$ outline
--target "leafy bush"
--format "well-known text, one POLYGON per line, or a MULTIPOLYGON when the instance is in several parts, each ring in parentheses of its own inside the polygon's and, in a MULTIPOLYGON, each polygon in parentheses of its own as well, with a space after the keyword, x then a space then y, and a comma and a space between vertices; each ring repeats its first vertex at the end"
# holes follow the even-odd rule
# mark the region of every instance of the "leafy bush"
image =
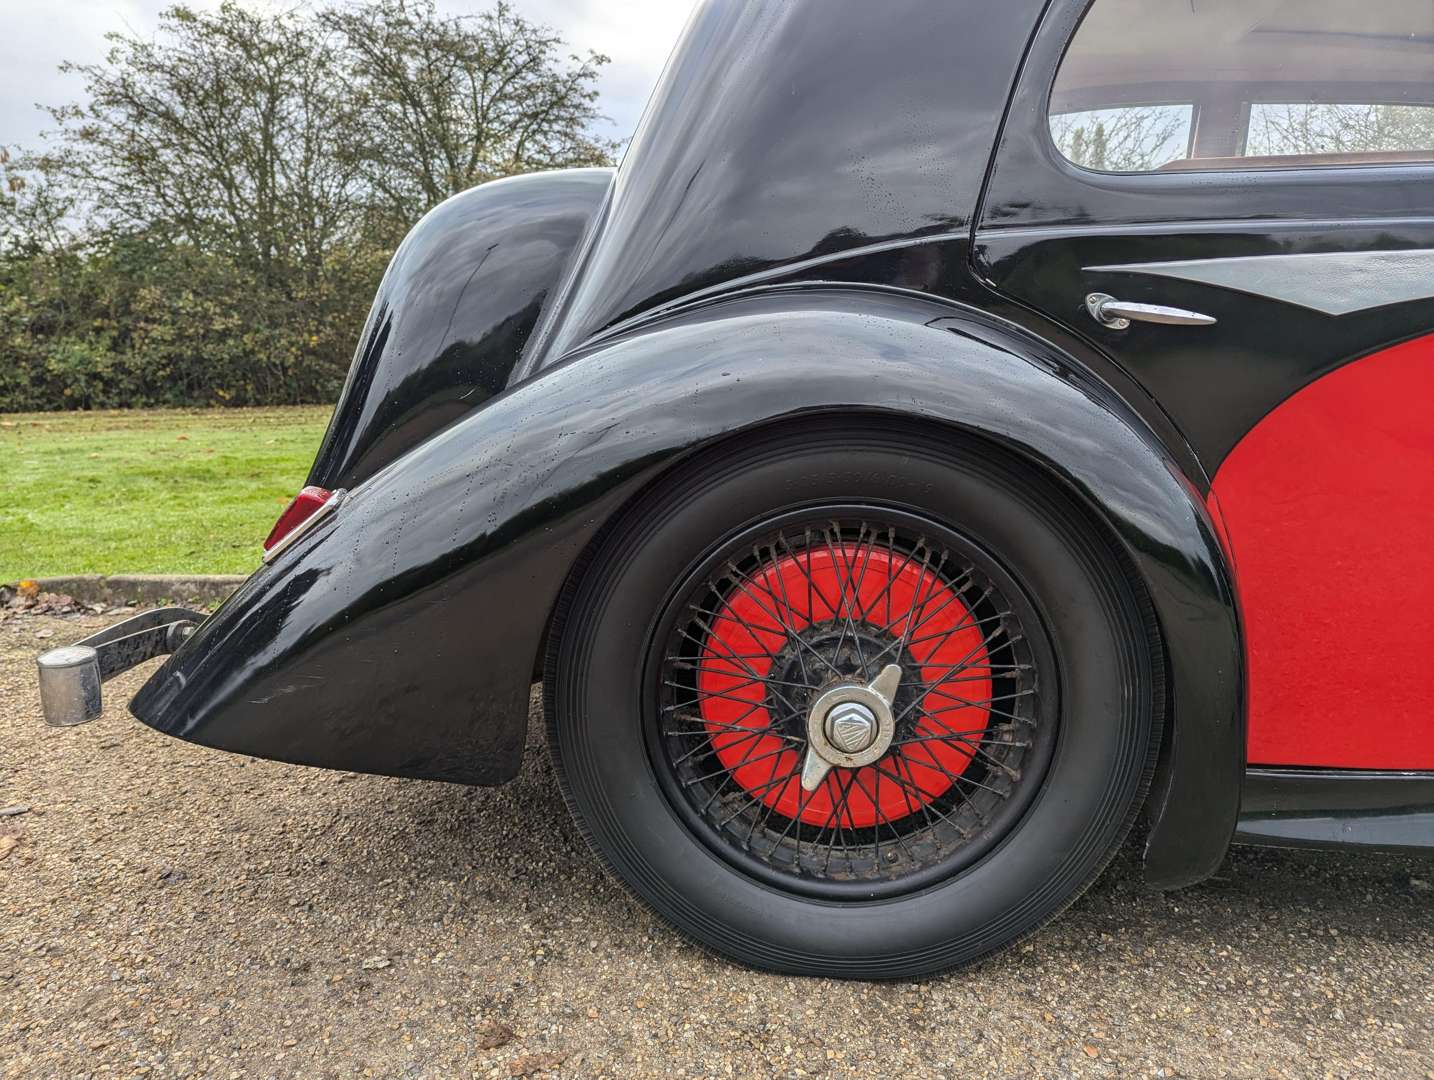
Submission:
POLYGON ((50 110, 57 126, 46 152, 11 156, 0 147, 0 411, 156 406, 303 404, 335 399, 388 255, 407 228, 438 201, 485 180, 536 169, 607 163, 616 147, 587 133, 597 114, 595 81, 604 56, 565 56, 560 37, 517 16, 504 2, 477 16, 444 16, 431 0, 367 0, 334 7, 255 11, 228 0, 212 11, 176 6, 163 14, 157 36, 110 35, 111 51, 102 63, 66 68, 84 79, 85 100, 50 110))
POLYGON ((183 246, 127 238, 84 252, 41 253, 0 258, 0 411, 194 405, 300 404, 334 400, 341 385, 370 299, 377 285, 387 253, 373 250, 322 273, 314 286, 285 294, 269 287, 229 259, 183 246))

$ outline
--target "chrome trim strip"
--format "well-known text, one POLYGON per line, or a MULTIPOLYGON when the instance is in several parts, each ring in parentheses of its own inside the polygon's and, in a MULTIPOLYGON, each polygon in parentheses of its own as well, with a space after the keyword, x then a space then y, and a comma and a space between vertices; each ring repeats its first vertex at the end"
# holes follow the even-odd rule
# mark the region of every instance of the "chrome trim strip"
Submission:
POLYGON ((1084 267, 1087 272, 1144 274, 1206 284, 1289 303, 1335 317, 1416 300, 1434 298, 1434 249, 1255 256, 1084 267))

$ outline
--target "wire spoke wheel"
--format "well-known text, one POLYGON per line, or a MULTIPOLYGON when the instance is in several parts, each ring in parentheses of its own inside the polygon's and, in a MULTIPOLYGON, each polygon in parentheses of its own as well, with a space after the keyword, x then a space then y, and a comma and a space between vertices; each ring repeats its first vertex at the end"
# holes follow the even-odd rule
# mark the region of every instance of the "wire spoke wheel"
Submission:
POLYGON ((948 528, 892 507, 838 505, 797 511, 744 530, 701 559, 674 592, 654 638, 649 659, 648 746, 659 778, 677 810, 704 844, 745 871, 782 888, 838 899, 901 894, 946 878, 979 859, 1015 827, 1038 790, 1055 743, 1056 711, 1052 650, 1034 607, 1016 581, 974 542, 948 528))
POLYGON ((633 501, 576 569, 557 606, 544 674, 549 740, 558 781, 594 849, 632 891, 696 942, 762 969, 812 975, 889 978, 945 971, 1001 950, 1056 916, 1107 866, 1135 819, 1160 746, 1158 645, 1107 533, 1042 472, 957 437, 894 429, 883 419, 833 417, 792 429, 757 432, 698 454, 633 501))

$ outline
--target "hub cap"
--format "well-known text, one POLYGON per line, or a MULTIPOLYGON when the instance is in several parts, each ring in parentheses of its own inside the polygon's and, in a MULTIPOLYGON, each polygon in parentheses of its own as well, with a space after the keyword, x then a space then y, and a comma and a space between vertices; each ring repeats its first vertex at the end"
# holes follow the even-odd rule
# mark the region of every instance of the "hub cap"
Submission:
POLYGON ((1033 611, 1013 581, 964 538, 895 511, 874 511, 888 520, 804 514, 750 538, 738 538, 699 567, 667 610, 655 736, 658 771, 680 811, 713 846, 760 876, 812 884, 815 891, 862 886, 864 896, 881 895, 872 882, 912 889, 970 862, 1015 822, 1038 783, 1053 740, 1054 720, 1037 690, 1046 645, 1033 611))
POLYGON ((895 734, 894 698, 903 672, 899 665, 891 664, 883 668, 880 675, 868 686, 839 683, 822 694, 811 706, 807 722, 808 745, 802 768, 801 787, 806 792, 816 792, 832 767, 858 768, 877 762, 887 753, 895 734))
POLYGON ((878 723, 872 710, 857 702, 848 702, 832 709, 825 719, 824 725, 826 738, 837 751, 849 754, 859 753, 870 748, 878 737, 878 723))

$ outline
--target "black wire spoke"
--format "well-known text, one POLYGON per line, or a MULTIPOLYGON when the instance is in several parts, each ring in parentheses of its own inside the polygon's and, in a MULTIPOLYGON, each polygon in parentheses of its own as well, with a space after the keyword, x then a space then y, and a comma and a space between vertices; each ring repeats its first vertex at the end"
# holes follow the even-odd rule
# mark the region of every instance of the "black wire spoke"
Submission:
MULTIPOLYGON (((815 606, 811 603, 813 595, 821 599, 823 604, 835 613, 836 605, 832 604, 816 581, 811 569, 811 530, 807 529, 804 534, 803 549, 806 559, 806 565, 803 573, 807 581, 809 590, 807 610, 809 619, 814 622, 815 606)), ((779 534, 776 542, 781 544, 786 551, 787 556, 798 569, 802 569, 801 559, 791 548, 784 534, 779 534)))
POLYGON ((923 580, 923 586, 926 590, 926 594, 913 604, 908 614, 918 616, 918 623, 913 623, 909 617, 899 639, 898 652, 904 652, 910 648, 910 637, 921 620, 919 615, 930 601, 935 589, 940 587, 941 572, 950 554, 943 550, 935 568, 923 580))
MULTIPOLYGON (((969 620, 931 634, 907 641, 907 648, 913 649, 928 642, 939 641, 943 643, 962 631, 982 628, 989 623, 997 623, 998 630, 1004 625, 1009 613, 1003 612, 996 612, 990 615, 982 617, 973 617, 969 620)), ((936 645, 926 650, 928 658, 939 652, 943 645, 936 645)), ((930 666, 929 658, 923 666, 930 666)))
MULTIPOLYGON (((749 676, 741 681, 740 685, 755 683, 793 688, 801 690, 811 689, 811 684, 807 682, 797 682, 789 680, 783 680, 769 675, 760 677, 749 676)), ((730 678, 738 677, 742 673, 737 671, 712 669, 703 664, 690 665, 692 669, 704 674, 730 678)))
POLYGON ((928 828, 933 830, 941 821, 941 815, 932 811, 927 793, 919 785, 913 776, 901 776, 901 764, 905 761, 901 756, 895 756, 877 763, 878 775, 885 775, 896 782, 904 797, 909 803, 914 802, 919 807, 928 828), (895 772, 888 773, 880 767, 889 762, 895 772))
POLYGON ((903 685, 913 689, 927 690, 955 682, 995 681, 996 677, 1034 670, 1032 665, 1015 663, 1011 664, 971 664, 960 674, 952 675, 936 680, 929 681, 917 680, 903 680, 903 685), (978 674, 968 674, 974 670, 978 674))
MULTIPOLYGON (((743 697, 728 692, 707 689, 701 692, 705 698, 714 698, 736 702, 740 704, 758 707, 762 707, 764 703, 760 701, 752 702, 749 698, 743 697)), ((677 689, 685 689, 683 684, 673 682, 665 679, 663 685, 677 689)))
MULTIPOLYGON (((785 575, 779 568, 775 575, 782 590, 782 601, 788 610, 793 610, 787 587, 785 575)), ((796 652, 796 657, 803 681, 809 688, 812 684, 810 675, 806 667, 804 654, 799 648, 796 652)), ((768 549, 772 554, 771 560, 774 565, 779 563, 776 554, 774 545, 769 545, 768 549)), ((809 605, 806 616, 809 624, 813 622, 809 605)))
MULTIPOLYGON (((779 690, 772 688, 770 692, 789 709, 796 709, 791 701, 779 690)), ((760 674, 748 665, 744 663, 740 665, 756 680, 766 683, 766 676, 760 674)), ((710 626, 703 624, 700 616, 702 612, 694 607, 697 614, 694 619, 699 625, 703 625, 709 631, 709 642, 715 638, 715 631, 711 630, 710 626)), ((703 693, 712 693, 707 690, 703 693)))
MULTIPOLYGON (((711 723, 723 723, 708 720, 700 715, 686 716, 680 714, 677 710, 691 707, 679 704, 665 707, 664 712, 671 712, 670 718, 701 726, 711 723)), ((748 709, 738 716, 727 722, 724 726, 735 726, 746 730, 750 730, 746 725, 742 725, 742 721, 759 709, 765 709, 765 704, 760 702, 750 704, 748 709)))
MULTIPOLYGON (((797 628, 782 617, 780 600, 766 583, 744 574, 729 559, 727 569, 731 579, 739 585, 739 595, 748 597, 766 614, 776 621, 781 632, 790 638, 798 633, 797 628), (757 594, 758 589, 772 601, 772 606, 768 606, 757 594)), ((729 597, 726 603, 729 609, 733 598, 729 597)))
MULTIPOLYGON (((766 735, 766 731, 759 729, 747 729, 747 734, 742 737, 723 744, 719 753, 725 753, 746 742, 766 735)), ((696 746, 683 755, 673 760, 674 764, 681 765, 698 754, 708 752, 710 747, 700 742, 696 746)))
MULTIPOLYGON (((880 761, 873 770, 873 792, 868 795, 877 809, 877 820, 873 836, 877 865, 881 867, 880 835, 881 825, 885 823, 897 846, 908 859, 914 858, 914 854, 907 843, 905 838, 881 809, 880 797, 881 783, 884 773, 879 767, 880 761)), ((898 790, 906 805, 907 815, 914 813, 919 809, 930 824, 930 809, 925 801, 917 800, 913 803, 912 796, 898 785, 898 790)))
POLYGON ((1037 665, 1022 624, 1031 605, 1013 609, 997 582, 1006 580, 946 533, 896 527, 877 512, 846 517, 813 511, 807 521, 713 554, 682 599, 656 685, 662 697, 657 734, 679 787, 716 843, 779 874, 806 879, 813 890, 842 889, 864 881, 883 889, 943 864, 1011 818, 1014 791, 1029 791, 1030 755, 1051 738, 1038 720, 1037 665), (798 781, 809 749, 809 704, 832 686, 869 684, 877 672, 893 662, 904 668, 885 755, 862 768, 832 767, 813 793, 798 781), (707 720, 705 703, 733 703, 718 711, 734 715, 707 720))
MULTIPOLYGON (((884 814, 880 800, 880 772, 875 772, 874 787, 873 792, 867 792, 863 784, 861 788, 862 792, 875 806, 876 826, 873 834, 874 854, 877 866, 882 866, 880 827, 884 814)), ((862 773, 858 773, 856 777, 857 782, 860 786, 862 773)))
MULTIPOLYGON (((770 659, 775 655, 766 651, 761 653, 747 654, 730 653, 717 659, 750 660, 770 659)), ((698 667, 701 663, 694 663, 690 658, 679 656, 669 656, 664 659, 676 667, 686 670, 698 667)))
POLYGON ((885 618, 889 626, 891 619, 891 594, 896 582, 900 579, 915 557, 914 551, 905 553, 901 567, 893 571, 890 556, 895 544, 895 531, 888 528, 887 541, 888 548, 887 571, 887 582, 873 598, 870 605, 862 609, 860 613, 863 621, 875 623, 871 616, 879 602, 884 600, 886 605, 885 618))
MULTIPOLYGON (((934 813, 938 824, 945 823, 950 823, 963 837, 969 835, 969 830, 964 829, 954 821, 955 808, 942 812, 933 812, 923 797, 920 801, 928 816, 934 813)), ((915 791, 920 795, 924 795, 912 774, 905 778, 899 776, 901 767, 905 766, 910 775, 909 764, 903 756, 892 759, 897 772, 897 777, 904 786, 904 790, 915 791)), ((978 821, 982 818, 977 812, 978 821)))
MULTIPOLYGON (((849 563, 845 555, 846 545, 838 546, 840 526, 834 522, 831 527, 837 531, 836 541, 831 530, 823 529, 825 545, 834 567, 840 567, 838 578, 840 589, 840 608, 836 614, 843 625, 835 649, 839 653, 850 633, 862 672, 863 681, 870 682, 871 676, 870 669, 861 648, 861 640, 852 616, 853 599, 859 599, 861 582, 857 581, 853 589, 853 561, 849 563)), ((866 535, 866 524, 862 523, 855 543, 858 550, 862 549, 866 535)), ((866 567, 869 563, 869 554, 863 566, 863 582, 866 567)))
MULTIPOLYGON (((746 733, 753 732, 779 738, 803 746, 803 741, 797 737, 769 727, 755 728, 735 723, 725 723, 714 721, 698 721, 699 726, 703 728, 714 728, 724 733, 746 733)), ((683 738, 700 738, 708 733, 701 731, 664 731, 665 736, 683 738)))
POLYGON ((750 789, 745 790, 752 802, 767 803, 766 796, 771 795, 775 792, 779 792, 796 774, 795 770, 790 770, 779 779, 769 780, 750 789))
MULTIPOLYGON (((961 603, 969 612, 973 604, 963 595, 965 589, 969 584, 969 570, 954 582, 946 584, 945 590, 948 594, 934 611, 925 611, 925 607, 935 598, 929 596, 914 605, 906 612, 882 626, 883 631, 890 632, 897 623, 909 619, 911 612, 920 611, 917 621, 909 632, 913 634, 939 615, 954 603, 961 603)), ((909 647, 931 638, 909 638, 905 646, 909 647)))
MULTIPOLYGON (((991 725, 981 728, 958 731, 951 731, 942 724, 943 730, 939 733, 924 735, 915 734, 893 740, 892 746, 902 745, 906 743, 928 741, 941 741, 953 738, 961 739, 978 738, 992 732, 999 735, 1014 734, 1014 725, 991 725)), ((916 730, 920 731, 919 724, 916 730)))
MULTIPOLYGON (((776 775, 781 764, 781 756, 773 757, 767 781, 767 786, 776 783, 776 775)), ((726 819, 719 823, 719 828, 724 828, 732 821, 748 811, 749 806, 741 806, 726 819)), ((794 774, 792 769, 787 769, 781 780, 782 785, 788 784, 794 774)), ((751 800, 758 802, 762 800, 751 800)))
MULTIPOLYGON (((832 664, 819 652, 802 638, 800 634, 790 629, 787 633, 788 640, 794 642, 801 648, 805 648, 820 660, 836 674, 840 674, 839 670, 832 664)), ((739 575, 735 580, 740 584, 744 585, 744 592, 762 607, 764 611, 767 609, 753 592, 745 589, 745 584, 751 580, 739 575)), ((775 594, 768 591, 769 597, 776 601, 775 594)), ((780 618, 773 613, 774 618, 781 624, 780 618)), ((766 589, 764 586, 755 586, 753 587, 766 589)))
MULTIPOLYGON (((943 674, 956 673, 967 670, 972 666, 969 662, 977 653, 981 653, 989 657, 991 649, 990 644, 997 634, 1008 633, 1004 623, 974 647, 960 660, 943 668, 943 674)), ((923 698, 919 698, 908 706, 897 718, 898 723, 902 720, 922 702, 923 698)))
MULTIPOLYGON (((770 800, 757 800, 764 803, 765 807, 759 816, 754 817, 744 843, 749 846, 759 828, 765 828, 767 823, 776 811, 777 799, 770 800)), ((784 779, 784 783, 789 783, 793 777, 798 774, 798 769, 790 770, 784 779)), ((799 796, 799 815, 801 801, 799 796)), ((800 764, 800 757, 798 757, 798 767, 800 764)))
POLYGON ((857 616, 865 625, 866 621, 862 612, 861 595, 870 567, 871 558, 874 552, 874 543, 876 539, 876 532, 872 531, 868 537, 866 525, 863 521, 858 541, 858 550, 861 550, 861 537, 865 536, 865 555, 863 559, 861 573, 857 579, 852 594, 847 603, 847 620, 857 641, 858 657, 861 663, 864 678, 870 681, 871 671, 861 651, 860 640, 853 618, 853 605, 857 616))
POLYGON ((954 784, 966 783, 990 792, 1004 799, 1009 797, 1009 793, 980 783, 963 773, 953 773, 933 759, 928 761, 909 753, 902 756, 909 769, 917 766, 940 773, 954 784))
POLYGON ((1028 740, 977 740, 962 735, 940 734, 913 736, 895 740, 891 744, 893 748, 908 745, 936 742, 941 743, 950 743, 953 739, 959 743, 971 746, 989 746, 1023 748, 1028 748, 1033 744, 1028 740))
POLYGON ((941 711, 975 707, 989 710, 994 705, 1035 695, 1035 688, 1023 688, 1010 693, 977 700, 970 699, 942 690, 939 685, 926 691, 923 701, 933 697, 937 697, 953 703, 951 706, 941 707, 941 711))
POLYGON ((734 774, 739 770, 781 754, 793 752, 790 747, 782 746, 777 749, 766 752, 755 757, 747 757, 741 762, 734 766, 729 767, 725 765, 710 773, 695 777, 685 781, 689 786, 725 774, 734 774))
MULTIPOLYGON (((945 743, 958 752, 971 756, 981 756, 994 768, 1004 773, 1012 780, 1018 780, 1020 776, 1019 772, 988 751, 987 746, 998 744, 953 736, 948 736, 945 743), (958 745, 952 746, 950 740, 954 738, 958 745)), ((935 739, 925 740, 921 742, 940 741, 935 739)), ((934 723, 936 718, 928 716, 934 723)), ((926 753, 932 752, 926 747, 926 753)))
MULTIPOLYGON (((704 608, 697 604, 693 604, 692 609, 699 618, 694 620, 711 636, 715 636, 716 632, 714 624, 718 622, 727 622, 741 629, 760 644, 762 639, 758 634, 774 634, 786 636, 784 632, 778 628, 759 626, 729 613, 730 608, 726 611, 714 611, 704 608), (704 617, 708 622, 703 622, 704 617)), ((724 647, 728 649, 728 655, 735 655, 732 649, 723 642, 724 647)), ((776 653, 767 654, 774 657, 776 653)))
MULTIPOLYGON (((973 616, 952 626, 933 633, 913 637, 907 644, 910 649, 931 641, 948 639, 961 631, 979 628, 987 623, 1004 619, 1008 613, 996 612, 983 617, 973 616)), ((922 620, 919 629, 944 610, 953 600, 961 598, 954 596, 943 603, 942 607, 922 620)), ((939 646, 930 650, 931 654, 939 650, 939 646)), ((964 601, 969 612, 971 606, 964 601)))
POLYGON ((849 865, 852 859, 849 847, 844 841, 845 828, 842 821, 847 817, 851 790, 854 783, 854 775, 848 769, 837 769, 827 775, 835 777, 840 793, 840 800, 833 806, 832 819, 832 834, 827 845, 826 859, 823 866, 823 874, 830 873, 830 861, 835 851, 838 840, 842 840, 841 850, 849 865))
MULTIPOLYGON (((740 659, 738 654, 730 650, 721 639, 716 637, 709 626, 703 623, 700 618, 695 621, 709 632, 706 639, 698 639, 685 629, 678 631, 682 636, 690 640, 700 648, 709 648, 714 644, 720 645, 728 651, 724 654, 719 654, 718 658, 734 660, 746 672, 758 678, 762 678, 751 665, 740 659)), ((777 653, 763 653, 762 656, 768 659, 775 660, 777 653)))
POLYGON ((782 833, 778 836, 774 846, 778 846, 784 842, 794 826, 796 830, 796 843, 800 848, 801 840, 801 827, 804 815, 815 793, 799 787, 800 793, 796 812, 789 821, 782 833))

